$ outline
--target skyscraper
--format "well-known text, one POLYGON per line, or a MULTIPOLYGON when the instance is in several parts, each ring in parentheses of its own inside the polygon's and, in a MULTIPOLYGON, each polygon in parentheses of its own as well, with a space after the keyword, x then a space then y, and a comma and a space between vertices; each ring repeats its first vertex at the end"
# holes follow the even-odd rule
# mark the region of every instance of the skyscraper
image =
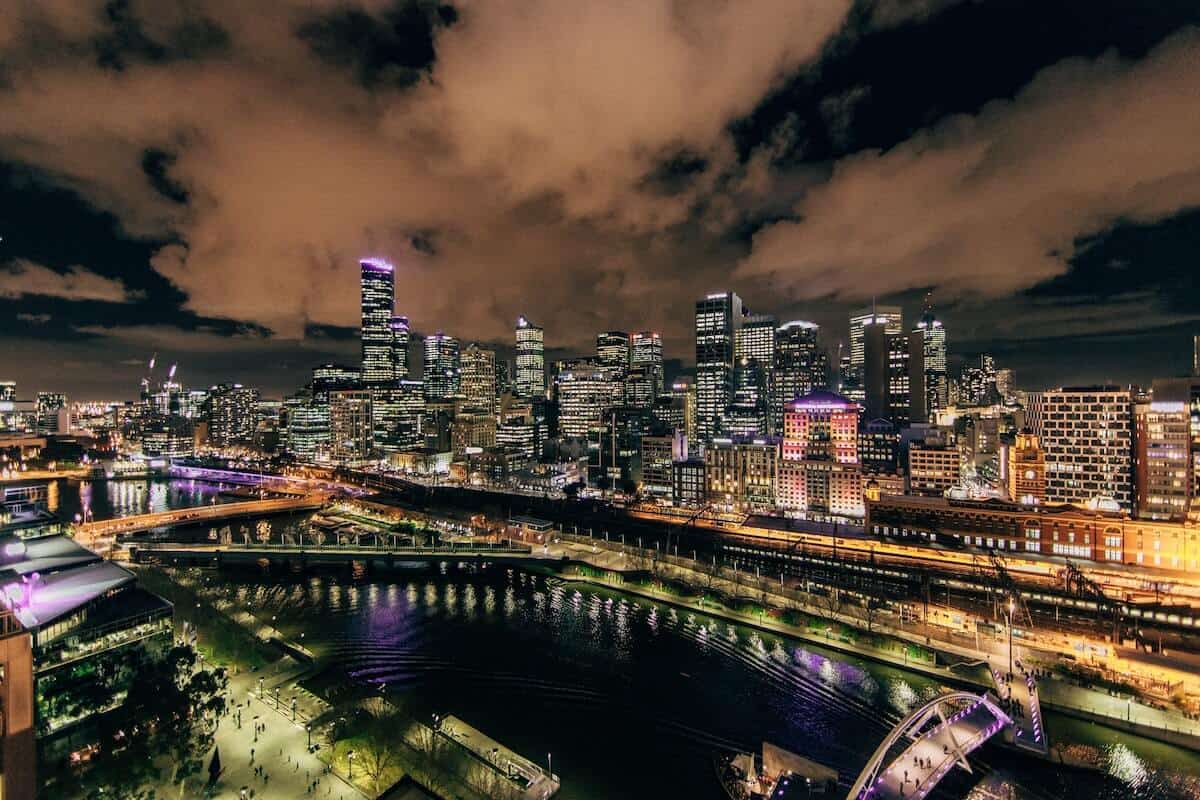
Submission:
POLYGON ((654 331, 640 331, 632 334, 630 341, 630 369, 642 367, 647 370, 647 375, 651 383, 651 397, 656 397, 665 390, 664 376, 662 339, 659 333, 654 331))
POLYGON ((545 398, 546 382, 544 352, 544 330, 530 322, 525 316, 520 316, 517 322, 515 335, 516 341, 515 393, 520 397, 535 398, 545 398))
POLYGON ((777 498, 780 507, 793 510, 842 516, 861 516, 863 512, 862 484, 859 455, 858 430, 859 406, 846 398, 826 391, 818 391, 788 402, 785 410, 777 498))
POLYGON ((732 398, 735 336, 743 317, 742 300, 735 292, 711 294, 695 303, 697 413, 696 432, 702 443, 723 432, 723 416, 732 398))
POLYGON ((934 420, 938 412, 946 408, 948 404, 948 386, 946 332, 944 326, 934 315, 931 303, 927 296, 922 316, 915 329, 920 336, 924 362, 923 366, 924 416, 926 420, 934 420))
POLYGON ((1122 510, 1131 511, 1133 504, 1133 406, 1131 392, 1127 389, 1110 386, 1064 388, 1030 394, 1027 420, 1032 432, 1041 441, 1045 455, 1046 501, 1053 503, 1072 503, 1084 505, 1098 498, 1111 498, 1122 510))
POLYGON ((630 339, 629 334, 621 331, 608 331, 597 334, 596 347, 598 360, 602 366, 612 369, 620 380, 624 378, 630 366, 630 339))
POLYGON ((425 397, 427 401, 438 401, 445 400, 458 394, 460 390, 460 361, 459 342, 456 338, 439 331, 424 339, 424 361, 423 372, 425 397))
POLYGON ((408 317, 400 315, 391 316, 389 325, 391 332, 391 362, 393 370, 394 379, 399 380, 407 379, 409 375, 409 360, 410 326, 408 317))
POLYGON ((496 354, 493 350, 481 348, 478 344, 473 342, 463 349, 460 356, 461 372, 461 390, 469 407, 479 410, 483 410, 495 415, 497 409, 496 354))
POLYGON ((392 326, 394 299, 394 266, 381 259, 365 259, 360 261, 361 277, 361 323, 362 381, 369 384, 392 381, 395 377, 396 371, 394 360, 394 337, 392 326))
POLYGON ((772 418, 773 430, 777 433, 783 431, 783 418, 787 404, 817 389, 825 388, 824 361, 820 356, 818 341, 819 325, 803 320, 795 320, 784 324, 776 331, 774 345, 775 349, 772 379, 772 418))
POLYGON ((843 386, 846 397, 859 402, 865 402, 866 385, 865 362, 866 355, 865 334, 867 326, 875 324, 883 324, 885 334, 893 335, 903 333, 902 308, 895 306, 874 306, 860 309, 852 313, 849 320, 849 335, 850 343, 847 364, 848 369, 843 370, 843 386))
POLYGON ((224 447, 250 444, 253 440, 256 424, 256 404, 259 398, 258 390, 237 384, 223 384, 212 387, 208 395, 209 442, 216 447, 224 447))

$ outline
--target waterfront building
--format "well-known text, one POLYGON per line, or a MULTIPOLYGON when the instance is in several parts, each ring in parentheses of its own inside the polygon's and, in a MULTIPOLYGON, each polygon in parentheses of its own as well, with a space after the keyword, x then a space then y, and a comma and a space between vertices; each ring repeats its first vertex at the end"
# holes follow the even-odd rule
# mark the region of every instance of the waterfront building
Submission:
POLYGON ((330 437, 331 457, 335 463, 347 465, 361 463, 370 457, 373 447, 372 391, 364 389, 343 389, 330 392, 330 437))
POLYGON ((544 351, 544 330, 534 324, 522 315, 517 321, 515 337, 516 341, 516 358, 515 391, 518 396, 529 398, 543 398, 546 392, 546 381, 544 351))
POLYGON ((361 319, 361 380, 368 384, 388 382, 396 378, 393 329, 391 324, 394 314, 394 266, 383 259, 365 259, 360 261, 361 319))
POLYGON ((308 393, 302 393, 284 400, 284 412, 286 420, 285 452, 294 459, 303 462, 312 462, 325 459, 328 455, 330 436, 329 402, 326 395, 325 400, 319 400, 308 393))
POLYGON ((497 410, 498 398, 496 379, 496 354, 494 350, 481 348, 477 343, 470 343, 462 352, 460 357, 461 371, 461 390, 467 406, 473 409, 483 410, 495 415, 497 410))
POLYGON ((38 392, 36 403, 36 432, 42 436, 68 433, 70 428, 70 420, 66 394, 47 392, 38 392))
POLYGON ((396 380, 392 384, 370 387, 370 399, 372 448, 387 455, 419 448, 423 445, 422 419, 426 408, 424 385, 421 381, 396 380))
POLYGON ((460 393, 460 349, 458 339, 439 331, 425 338, 423 351, 424 355, 423 371, 425 396, 427 401, 435 402, 450 399, 460 393))
POLYGON ((1078 560, 1174 570, 1195 573, 1200 569, 1200 527, 1187 523, 1134 519, 1120 511, 1066 504, 1026 505, 996 498, 981 500, 883 495, 876 501, 868 500, 865 530, 870 534, 932 542, 956 543, 983 549, 1067 557, 1078 560))
POLYGON ((219 448, 250 444, 253 440, 256 427, 256 408, 259 398, 258 390, 237 384, 221 384, 213 387, 209 390, 207 401, 207 414, 209 444, 219 448))
POLYGON ((1046 502, 1046 471, 1045 456, 1038 437, 1030 432, 1024 431, 1016 435, 1014 444, 1006 446, 1006 479, 1009 499, 1023 505, 1036 505, 1046 502))
POLYGON ((862 483, 858 451, 858 405, 846 398, 826 391, 817 391, 789 403, 785 414, 778 475, 777 505, 786 510, 845 516, 862 516, 862 483))
POLYGON ((695 303, 696 367, 696 437, 701 444, 724 431, 724 414, 732 399, 735 337, 743 319, 742 300, 735 292, 713 293, 695 303))
POLYGON ((775 507, 779 460, 779 447, 776 442, 764 439, 740 442, 717 437, 704 450, 705 484, 705 495, 708 502, 729 508, 755 508, 767 509, 775 507))
POLYGON ((661 435, 646 434, 641 437, 641 479, 643 491, 653 497, 664 500, 671 500, 673 495, 674 477, 674 463, 688 460, 687 439, 680 429, 669 434, 661 435))
MULTIPOLYGON (((631 334, 630 341, 630 370, 642 369, 645 379, 651 383, 651 401, 663 393, 665 386, 662 339, 657 331, 639 331, 631 334)), ((642 394, 640 389, 637 393, 639 399, 642 394)))
POLYGON ((826 359, 820 350, 818 341, 819 327, 816 323, 800 320, 793 320, 779 327, 775 334, 771 393, 772 432, 781 433, 784 425, 783 417, 788 404, 818 389, 826 389, 826 359))
POLYGON ((141 433, 141 443, 142 455, 151 459, 164 459, 168 460, 192 457, 196 449, 195 434, 195 426, 193 421, 176 415, 159 415, 150 419, 143 427, 141 433))
POLYGON ((1038 436, 1046 455, 1046 502, 1085 504, 1097 497, 1111 498, 1126 512, 1133 508, 1133 474, 1132 461, 1133 443, 1132 394, 1128 389, 1111 386, 1063 388, 1030 394, 1026 420, 1032 432, 1038 436))

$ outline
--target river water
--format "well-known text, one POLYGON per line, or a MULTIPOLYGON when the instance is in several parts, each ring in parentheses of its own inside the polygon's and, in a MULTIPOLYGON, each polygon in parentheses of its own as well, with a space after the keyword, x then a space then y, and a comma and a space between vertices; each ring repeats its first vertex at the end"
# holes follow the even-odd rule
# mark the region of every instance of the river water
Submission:
MULTIPOLYGON (((386 575, 270 575, 253 572, 212 573, 206 582, 300 640, 317 653, 323 670, 315 682, 330 692, 355 684, 381 691, 416 715, 455 714, 533 760, 552 765, 563 781, 562 800, 608 800, 612 798, 722 798, 711 759, 720 749, 755 750, 768 740, 839 770, 845 790, 884 735, 907 711, 942 689, 933 680, 688 611, 595 587, 512 571, 450 572, 415 569, 386 575)), ((1105 755, 1107 774, 1057 769, 988 745, 971 761, 1018 798, 1094 798, 1130 800, 1200 797, 1200 758, 1192 753, 1048 714, 1050 740, 1097 748, 1105 755)), ((50 499, 66 520, 87 504, 98 518, 220 502, 219 486, 193 480, 57 482, 50 499)), ((970 795, 976 778, 956 769, 934 796, 958 798, 970 795)), ((302 519, 278 516, 270 521, 275 532, 302 524, 302 519)), ((172 536, 206 539, 206 531, 183 529, 172 536)))

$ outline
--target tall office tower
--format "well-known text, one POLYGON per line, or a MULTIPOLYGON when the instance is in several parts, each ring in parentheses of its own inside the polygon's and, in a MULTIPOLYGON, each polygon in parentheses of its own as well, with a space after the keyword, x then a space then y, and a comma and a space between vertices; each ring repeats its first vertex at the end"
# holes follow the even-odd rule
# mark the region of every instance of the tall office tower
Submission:
POLYGON ((421 381, 398 380, 389 385, 370 388, 372 443, 374 448, 385 454, 395 453, 415 449, 423 445, 422 427, 421 423, 425 410, 424 386, 421 381))
POLYGON ((1046 455, 1046 502, 1086 504, 1098 498, 1111 498, 1122 510, 1131 511, 1133 504, 1133 479, 1132 456, 1133 439, 1132 396, 1129 390, 1111 386, 1063 388, 1030 394, 1026 419, 1033 434, 1039 438, 1046 455))
POLYGON ((1037 505, 1043 503, 1046 497, 1046 469, 1045 456, 1037 436, 1027 431, 1016 434, 1014 445, 1006 445, 1008 455, 1004 460, 1009 499, 1025 505, 1037 505))
POLYGON ((1187 403, 1179 399, 1171 400, 1155 396, 1153 401, 1138 402, 1135 406, 1135 483, 1137 516, 1145 519, 1181 521, 1187 517, 1192 498, 1191 473, 1191 421, 1187 403))
POLYGON ((605 412, 612 407, 612 393, 613 375, 608 368, 584 366, 574 370, 560 373, 556 382, 559 408, 558 430, 561 438, 582 439, 586 437, 590 428, 600 423, 605 412))
POLYGON ((518 317, 515 334, 516 346, 515 391, 517 396, 529 398, 545 398, 546 382, 544 352, 544 329, 532 324, 525 316, 518 317))
POLYGON ((817 391, 788 403, 785 413, 779 468, 777 501, 780 507, 792 510, 841 516, 863 516, 862 478, 859 466, 858 437, 859 406, 846 398, 826 391, 817 391))
POLYGON ((646 370, 652 385, 652 398, 658 396, 665 390, 662 340, 660 334, 654 331, 639 331, 632 334, 630 340, 630 369, 641 368, 646 370))
POLYGON ((754 359, 769 372, 772 368, 775 359, 778 322, 775 317, 766 315, 750 315, 743 319, 740 327, 736 330, 734 354, 736 362, 745 359, 754 359))
POLYGON ((259 397, 258 390, 237 384, 220 384, 211 388, 208 395, 207 408, 209 442, 216 447, 225 447, 250 444, 253 440, 256 424, 256 407, 259 397))
POLYGON ((458 394, 460 390, 460 355, 459 340, 440 331, 424 339, 424 363, 423 370, 425 399, 429 401, 443 401, 458 394))
POLYGON ((391 324, 394 312, 394 266, 381 259, 367 259, 360 261, 361 279, 361 345, 362 361, 361 380, 367 384, 392 381, 396 377, 393 353, 393 334, 391 324))
POLYGON ((1168 403, 1174 406, 1181 404, 1185 407, 1189 422, 1189 515, 1194 518, 1200 517, 1200 377, 1157 379, 1153 382, 1153 403, 1168 403))
POLYGON ((886 334, 893 335, 902 333, 903 329, 902 309, 897 306, 874 306, 860 309, 851 314, 849 320, 849 338, 848 369, 843 374, 843 382, 849 386, 846 396, 850 399, 860 402, 865 402, 866 381, 865 368, 865 333, 868 326, 882 323, 886 334))
POLYGON ((0 402, 16 401, 16 385, 15 381, 0 381, 0 402))
MULTIPOLYGON (((924 362, 922 375, 923 389, 923 412, 918 419, 914 414, 914 421, 926 421, 936 419, 937 413, 948 406, 948 385, 946 332, 942 322, 935 317, 929 297, 927 295, 923 314, 914 331, 919 336, 920 348, 924 362)), ((913 403, 914 407, 920 407, 920 401, 914 397, 913 403)))
POLYGON ((864 361, 862 369, 864 402, 867 420, 887 419, 901 429, 911 422, 911 366, 910 338, 906 333, 888 333, 889 323, 884 320, 867 323, 863 329, 864 361))
POLYGON ((285 442, 285 451, 295 459, 306 462, 317 461, 328 455, 328 447, 330 435, 329 405, 327 401, 319 401, 302 393, 285 399, 285 411, 287 418, 287 432, 285 442))
POLYGON ((360 389, 345 389, 330 392, 329 414, 330 422, 330 448, 333 461, 339 464, 351 464, 364 461, 369 458, 373 449, 373 429, 372 394, 370 390, 360 389))
POLYGON ((612 370, 618 379, 623 380, 630 366, 630 338, 628 333, 620 331, 608 331, 597 334, 596 343, 597 357, 601 365, 612 370))
POLYGON ((734 384, 732 400, 725 413, 724 435, 737 438, 767 437, 770 424, 770 407, 767 372, 757 358, 742 357, 737 360, 734 372, 734 384))
POLYGON ((69 432, 69 422, 66 395, 61 393, 38 392, 36 396, 36 429, 38 434, 42 436, 69 432))
POLYGON ((660 435, 646 434, 641 437, 641 474, 643 489, 649 495, 662 499, 671 499, 673 488, 673 467, 676 462, 685 461, 688 455, 687 440, 681 430, 675 430, 670 433, 660 435))
POLYGON ((630 368, 624 383, 624 403, 631 407, 646 409, 651 408, 657 396, 657 388, 660 384, 650 365, 638 365, 630 368))
POLYGON ((819 325, 801 319, 783 324, 775 333, 774 347, 775 351, 771 389, 772 399, 772 430, 777 433, 783 431, 783 418, 787 404, 820 388, 825 388, 824 365, 818 343, 819 325))
POLYGON ((697 412, 696 435, 701 444, 723 432, 723 415, 732 398, 735 338, 743 317, 742 300, 735 292, 714 293, 696 302, 695 314, 696 350, 696 378, 697 412))
POLYGON ((963 405, 992 405, 1000 400, 997 385, 997 371, 993 357, 988 354, 982 354, 979 358, 978 366, 964 367, 960 380, 959 391, 960 395, 959 402, 963 405))
POLYGON ((876 419, 866 422, 859 438, 859 455, 863 470, 868 473, 891 475, 899 472, 899 430, 887 419, 876 419))
POLYGON ((1198 334, 1193 337, 1193 361, 1192 376, 1200 376, 1200 334, 1198 334))
POLYGON ((310 384, 314 397, 327 403, 329 390, 355 388, 360 381, 361 372, 357 369, 333 363, 328 363, 312 368, 312 379, 310 384))
POLYGON ((503 359, 497 359, 495 367, 495 378, 496 394, 497 400, 506 393, 512 391, 512 383, 510 378, 511 372, 510 361, 503 359))
POLYGON ((470 343, 461 353, 460 359, 461 367, 461 390, 466 399, 466 405, 472 409, 484 411, 496 415, 498 397, 496 379, 496 354, 494 350, 480 348, 477 343, 470 343))
POLYGON ((389 326, 391 333, 391 357, 394 379, 408 379, 409 373, 410 322, 407 316, 395 315, 390 318, 389 326))
POLYGON ((1014 374, 1011 368, 996 369, 995 378, 995 384, 998 396, 1001 402, 1011 404, 1015 402, 1017 395, 1017 390, 1014 380, 1014 374))
POLYGON ((780 462, 777 442, 763 440, 736 442, 723 438, 713 440, 704 451, 705 497, 711 503, 730 508, 773 508, 777 502, 777 487, 780 462))

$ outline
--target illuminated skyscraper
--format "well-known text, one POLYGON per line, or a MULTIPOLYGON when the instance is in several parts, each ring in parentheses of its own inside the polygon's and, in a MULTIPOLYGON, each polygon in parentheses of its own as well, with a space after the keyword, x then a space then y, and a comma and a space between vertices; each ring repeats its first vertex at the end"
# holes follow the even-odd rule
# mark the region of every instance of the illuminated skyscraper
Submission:
POLYGON ((608 331, 597 334, 596 348, 599 364, 612 370, 618 379, 623 379, 627 373, 630 365, 630 338, 628 333, 620 331, 608 331))
POLYGON ((367 259, 360 261, 361 277, 361 342, 362 362, 361 379, 366 384, 389 382, 396 377, 392 326, 394 299, 394 266, 381 259, 367 259))
POLYGON ((1032 433, 1038 437, 1045 453, 1046 501, 1052 503, 1071 503, 1084 506, 1097 498, 1111 498, 1124 511, 1134 510, 1132 450, 1134 435, 1132 394, 1128 389, 1110 386, 1064 388, 1029 394, 1027 420, 1032 433))
POLYGON ((777 434, 783 430, 783 417, 789 403, 814 391, 825 387, 825 359, 818 346, 819 325, 803 320, 795 320, 781 325, 775 333, 774 346, 775 350, 772 380, 772 413, 773 431, 777 434))
POLYGON ((389 324, 391 332, 391 361, 395 380, 405 380, 409 374, 408 352, 410 340, 410 326, 408 316, 397 315, 392 317, 389 324))
POLYGON ((652 331, 641 331, 632 333, 630 341, 630 368, 645 368, 651 384, 651 393, 653 398, 665 391, 662 341, 659 333, 652 331))
POLYGON ((702 443, 723 432, 723 416, 732 399, 735 336, 743 317, 742 300, 735 292, 711 294, 696 302, 695 314, 697 403, 696 408, 696 433, 702 443))
MULTIPOLYGON (((920 336, 923 354, 924 419, 915 421, 935 420, 938 412, 945 409, 948 404, 948 386, 946 332, 941 322, 934 315, 931 303, 927 297, 923 314, 915 329, 920 336)), ((914 406, 918 405, 914 397, 914 406)))
POLYGON ((424 338, 424 393, 427 401, 436 401, 445 400, 460 393, 460 362, 459 341, 454 337, 439 332, 424 338))
POLYGON ((497 408, 497 382, 496 355, 495 351, 481 348, 477 343, 472 343, 462 350, 460 359, 461 367, 461 388, 468 406, 474 409, 487 411, 495 416, 497 408))
POLYGON ((544 352, 544 329, 532 324, 525 316, 518 317, 516 329, 516 353, 515 388, 517 396, 532 398, 545 398, 546 382, 544 352))
POLYGON ((866 400, 868 367, 866 361, 865 329, 870 325, 883 324, 885 335, 896 335, 903 332, 902 308, 895 306, 874 306, 860 309, 850 315, 849 336, 850 342, 847 369, 843 369, 843 389, 846 397, 861 403, 866 400))

